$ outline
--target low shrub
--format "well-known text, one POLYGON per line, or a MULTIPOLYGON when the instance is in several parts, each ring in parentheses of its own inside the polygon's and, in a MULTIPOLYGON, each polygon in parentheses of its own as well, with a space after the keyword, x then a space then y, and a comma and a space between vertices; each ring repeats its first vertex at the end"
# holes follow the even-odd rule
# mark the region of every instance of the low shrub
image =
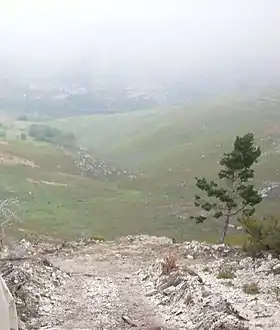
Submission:
POLYGON ((177 260, 176 256, 172 255, 168 255, 164 257, 162 262, 161 263, 161 267, 162 271, 161 275, 168 275, 172 272, 178 270, 177 260))
POLYGON ((225 270, 221 270, 217 275, 217 279, 234 279, 236 277, 234 272, 230 269, 223 269, 225 270))
POLYGON ((243 248, 248 254, 254 257, 262 256, 264 251, 270 251, 276 255, 280 255, 280 221, 274 217, 267 217, 259 220, 248 218, 242 220, 242 225, 244 229, 248 236, 243 248))
POLYGON ((243 287, 243 291, 247 294, 254 295, 259 293, 260 291, 258 284, 253 282, 254 283, 249 283, 244 285, 243 287))

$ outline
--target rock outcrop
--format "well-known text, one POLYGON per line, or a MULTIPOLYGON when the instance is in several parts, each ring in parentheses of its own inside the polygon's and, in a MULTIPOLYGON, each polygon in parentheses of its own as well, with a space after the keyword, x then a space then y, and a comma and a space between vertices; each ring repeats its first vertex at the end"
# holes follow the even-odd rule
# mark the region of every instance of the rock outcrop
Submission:
POLYGON ((222 245, 213 245, 196 242, 186 242, 181 247, 186 253, 187 262, 179 261, 177 266, 170 269, 170 273, 162 272, 167 267, 166 260, 159 260, 147 270, 142 270, 138 273, 145 287, 146 294, 158 307, 162 314, 166 316, 166 322, 179 329, 207 329, 211 330, 226 329, 280 329, 280 274, 280 260, 273 258, 269 255, 265 258, 254 260, 249 257, 241 257, 242 253, 237 248, 233 248, 222 245))

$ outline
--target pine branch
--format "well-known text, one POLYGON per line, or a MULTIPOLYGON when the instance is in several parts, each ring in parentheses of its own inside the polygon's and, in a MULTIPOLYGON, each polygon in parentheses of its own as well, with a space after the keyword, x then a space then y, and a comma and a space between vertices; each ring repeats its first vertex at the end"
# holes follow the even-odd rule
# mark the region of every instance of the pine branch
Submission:
POLYGON ((232 213, 229 214, 230 218, 231 217, 237 214, 246 208, 247 205, 248 207, 248 204, 246 204, 244 205, 232 213))

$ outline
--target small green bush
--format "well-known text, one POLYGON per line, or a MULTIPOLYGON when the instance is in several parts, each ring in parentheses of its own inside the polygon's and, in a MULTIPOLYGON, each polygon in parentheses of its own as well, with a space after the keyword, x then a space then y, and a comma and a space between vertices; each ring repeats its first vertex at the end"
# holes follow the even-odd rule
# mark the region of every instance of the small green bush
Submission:
POLYGON ((254 257, 261 256, 263 251, 272 251, 276 255, 280 255, 280 221, 273 217, 268 217, 261 220, 251 219, 253 218, 247 218, 242 220, 242 225, 244 229, 248 236, 243 248, 248 254, 254 257))
POLYGON ((254 283, 249 283, 244 285, 243 287, 243 291, 247 294, 254 295, 259 293, 260 291, 258 284, 253 282, 254 283))
POLYGON ((223 269, 225 270, 221 270, 217 275, 217 279, 234 279, 236 277, 234 272, 230 269, 223 269))

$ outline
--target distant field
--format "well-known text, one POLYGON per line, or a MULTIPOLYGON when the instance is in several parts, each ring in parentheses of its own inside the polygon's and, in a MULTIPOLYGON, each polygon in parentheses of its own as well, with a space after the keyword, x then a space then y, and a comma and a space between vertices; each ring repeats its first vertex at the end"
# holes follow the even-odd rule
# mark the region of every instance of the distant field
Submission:
POLYGON ((189 196, 188 192, 193 193, 194 175, 201 175, 212 176, 219 170, 217 162, 223 152, 229 151, 236 135, 242 135, 248 132, 253 132, 256 136, 256 141, 265 153, 257 167, 257 180, 260 185, 265 181, 279 181, 278 171, 280 167, 279 153, 280 143, 280 94, 269 98, 260 97, 245 101, 237 98, 226 98, 206 105, 170 109, 158 111, 154 110, 102 116, 91 116, 75 118, 66 118, 52 123, 57 127, 74 132, 82 143, 100 157, 124 167, 128 167, 136 171, 143 170, 146 175, 146 181, 141 178, 139 186, 150 185, 150 189, 154 189, 165 193, 171 191, 170 195, 175 195, 175 200, 180 195, 189 196), (189 189, 177 189, 175 185, 187 180, 189 189))
MULTIPOLYGON (((137 174, 144 172, 133 180, 123 178, 118 180, 100 178, 92 179, 81 177, 70 156, 64 154, 53 146, 31 141, 15 141, 17 134, 28 127, 29 123, 15 122, 6 125, 8 144, 0 144, 0 153, 18 158, 31 160, 41 168, 34 168, 7 162, 2 163, 0 175, 2 184, 0 192, 2 197, 17 196, 21 199, 18 212, 19 222, 15 227, 20 228, 25 232, 34 232, 64 238, 73 238, 85 234, 100 235, 109 238, 132 233, 146 233, 170 236, 181 239, 198 238, 212 240, 218 235, 214 221, 200 227, 188 218, 194 210, 192 202, 195 189, 194 182, 194 175, 204 175, 212 178, 219 169, 218 161, 222 153, 229 150, 236 135, 251 132, 255 133, 257 141, 265 152, 260 162, 256 167, 257 185, 262 188, 264 181, 279 181, 280 161, 280 113, 279 109, 280 97, 276 95, 268 99, 260 97, 247 101, 229 97, 210 104, 171 109, 138 111, 130 113, 98 115, 70 118, 49 122, 50 125, 72 132, 77 136, 81 144, 91 150, 93 154, 107 162, 131 169, 137 174)), ((264 200, 258 214, 278 214, 280 210, 277 200, 264 200)))
POLYGON ((249 100, 241 100, 232 97, 224 98, 215 102, 182 108, 164 109, 160 110, 156 109, 109 115, 96 115, 62 119, 51 123, 58 127, 71 131, 77 135, 81 143, 106 159, 122 165, 137 169, 142 168, 149 172, 154 170, 158 173, 158 166, 164 162, 164 168, 169 165, 184 166, 190 161, 189 153, 196 158, 195 163, 202 153, 220 155, 221 150, 215 149, 217 143, 228 147, 237 134, 243 134, 249 131, 254 132, 258 138, 273 135, 277 140, 280 135, 280 128, 276 127, 280 120, 280 95, 273 101, 261 98, 249 100))

